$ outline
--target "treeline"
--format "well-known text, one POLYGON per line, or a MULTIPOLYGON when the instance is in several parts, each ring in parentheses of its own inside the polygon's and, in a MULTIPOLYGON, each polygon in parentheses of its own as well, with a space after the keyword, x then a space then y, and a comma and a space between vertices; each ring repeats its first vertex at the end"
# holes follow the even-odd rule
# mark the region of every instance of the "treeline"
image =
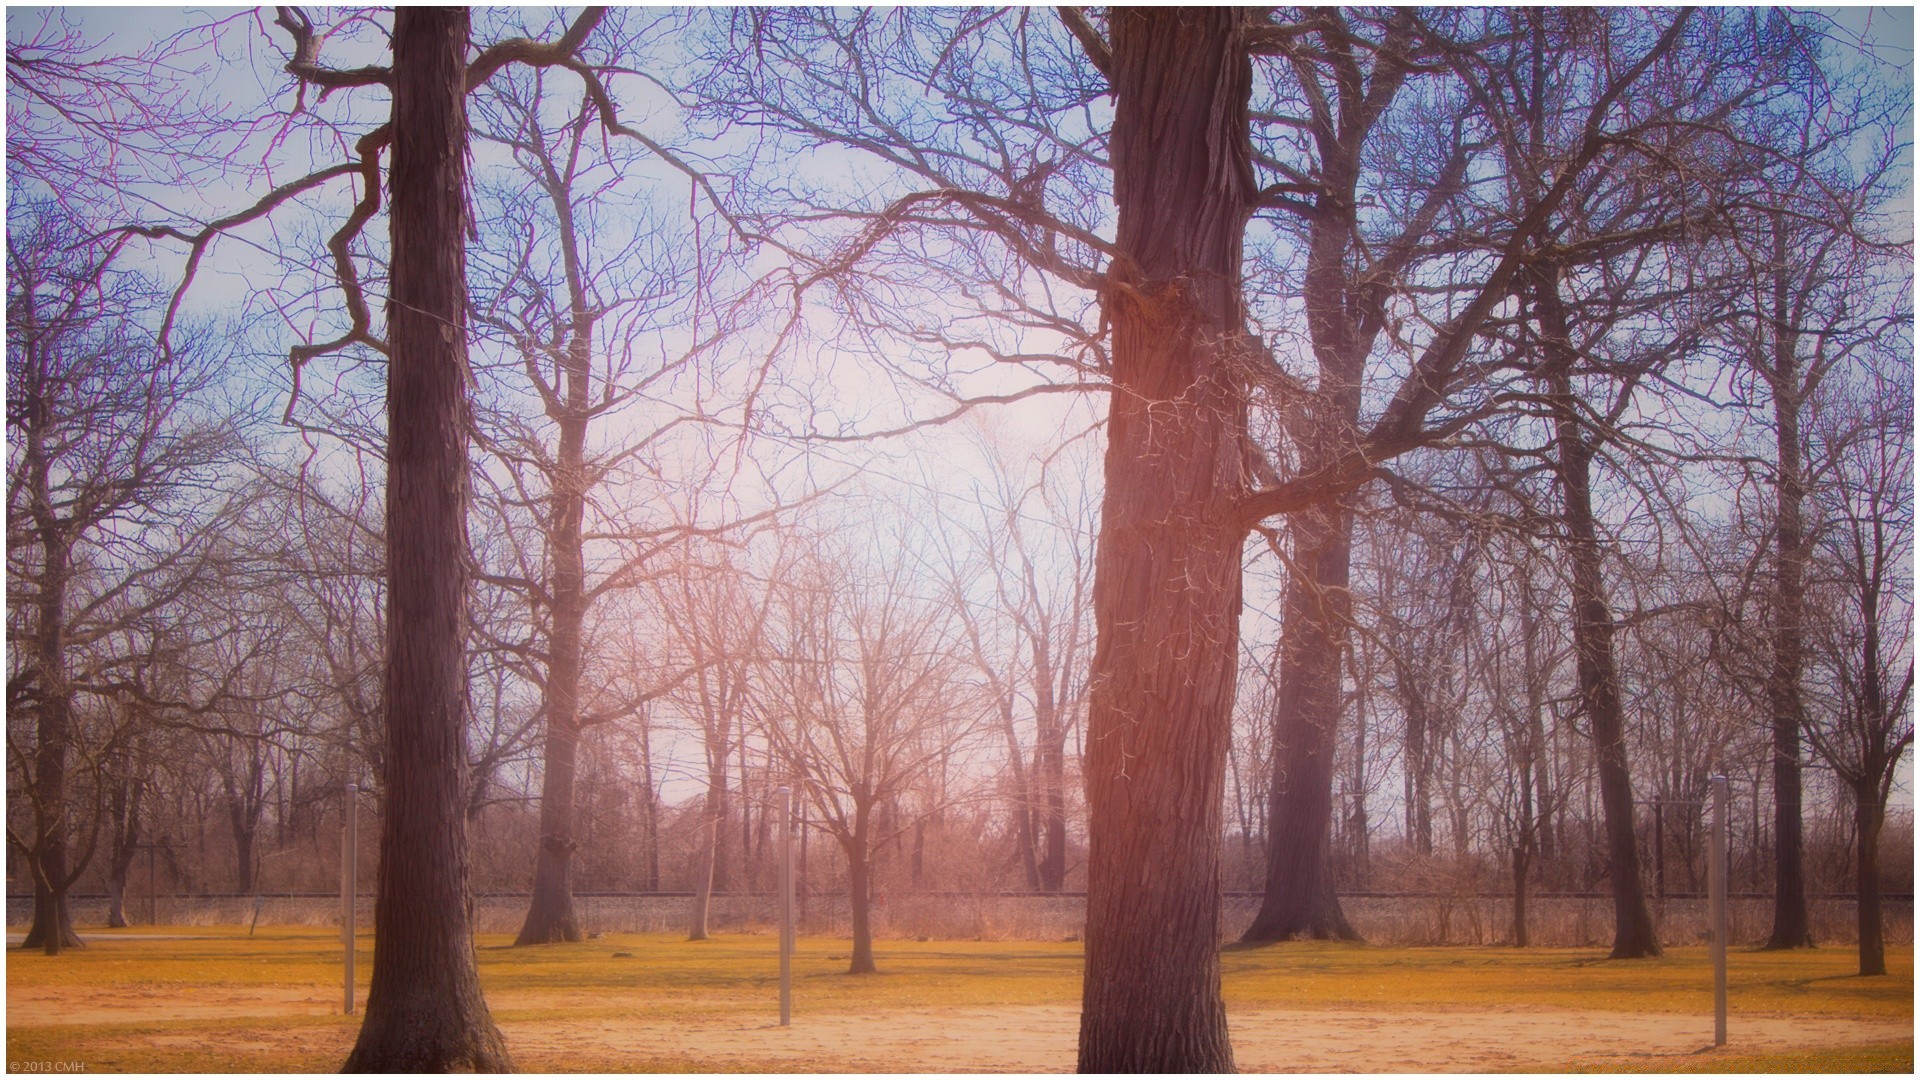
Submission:
POLYGON ((1809 892, 1858 892, 1861 972, 1884 971, 1878 891, 1911 883, 1886 821, 1912 742, 1911 82, 1866 16, 1822 12, 1473 9, 533 12, 314 15, 291 8, 174 31, 120 55, 58 11, 8 22, 8 865, 35 894, 34 946, 75 944, 62 898, 85 878, 122 894, 147 849, 181 885, 320 887, 349 783, 432 884, 390 907, 444 949, 446 1060, 504 1064, 461 944, 460 888, 529 888, 521 943, 578 940, 577 889, 689 885, 689 934, 704 935, 711 892, 763 885, 772 787, 798 792, 815 876, 852 896, 853 971, 873 968, 870 899, 889 888, 1087 890, 1086 1069, 1230 1070, 1216 953, 1222 885, 1262 894, 1247 941, 1363 937, 1338 898, 1352 889, 1508 889, 1520 944, 1530 891, 1607 890, 1617 959, 1660 953, 1649 890, 1700 877, 1707 779, 1734 780, 1736 884, 1773 893, 1771 947, 1810 944, 1809 892))

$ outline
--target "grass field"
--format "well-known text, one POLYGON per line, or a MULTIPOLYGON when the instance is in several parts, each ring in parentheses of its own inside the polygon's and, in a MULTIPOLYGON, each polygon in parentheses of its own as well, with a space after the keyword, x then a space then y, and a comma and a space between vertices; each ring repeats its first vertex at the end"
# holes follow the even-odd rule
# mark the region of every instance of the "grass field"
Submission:
MULTIPOLYGON (((1891 950, 1889 977, 1858 978, 1848 948, 1730 955, 1731 1045, 1712 1051, 1709 974, 1704 949, 1681 949, 1654 961, 1608 962, 1596 950, 1399 948, 1304 943, 1223 953, 1222 966, 1238 1061, 1246 1069, 1334 1071, 1912 1071, 1913 1021, 1912 949, 1891 950)), ((846 941, 803 938, 797 951, 794 1028, 775 1028, 776 972, 772 937, 728 936, 693 944, 673 935, 611 935, 579 944, 515 949, 501 936, 480 939, 480 968, 489 1001, 521 1069, 548 1071, 1042 1071, 1071 1068, 1080 963, 1078 943, 882 941, 879 976, 845 976, 846 941)), ((155 940, 133 931, 88 933, 92 946, 54 958, 10 949, 7 968, 9 1071, 51 1071, 78 1063, 87 1071, 331 1071, 350 1045, 357 1021, 340 1015, 338 937, 321 930, 200 928, 155 940)), ((361 937, 361 998, 371 965, 371 938, 361 937)))

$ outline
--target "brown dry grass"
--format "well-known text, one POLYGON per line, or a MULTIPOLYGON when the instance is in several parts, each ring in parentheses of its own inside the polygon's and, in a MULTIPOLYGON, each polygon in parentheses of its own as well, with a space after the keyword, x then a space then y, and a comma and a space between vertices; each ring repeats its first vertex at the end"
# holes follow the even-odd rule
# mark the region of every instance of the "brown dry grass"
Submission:
MULTIPOLYGON (((1847 949, 1732 954, 1731 1046, 1712 1051, 1705 952, 1682 949, 1656 961, 1606 962, 1592 950, 1423 949, 1299 944, 1225 953, 1223 970, 1238 1063, 1246 1071, 1487 1071, 1520 1070, 1689 1071, 1912 1071, 1912 949, 1897 949, 1888 959, 1897 974, 1873 979, 1853 977, 1847 949)), ((616 935, 575 945, 512 949, 503 937, 484 936, 479 953, 489 1000, 521 1068, 545 1071, 1055 1071, 1073 1068, 1080 954, 1073 943, 884 942, 879 976, 845 976, 845 941, 803 938, 797 960, 795 1025, 775 1026, 773 938, 743 935, 690 944, 674 935, 616 935)), ((353 1038, 354 1020, 339 1016, 338 939, 318 930, 212 928, 169 941, 101 933, 88 950, 52 959, 15 950, 8 957, 8 1057, 11 1064, 82 1062, 88 1071, 326 1071, 337 1068, 353 1038)), ((362 937, 360 973, 370 969, 370 939, 362 937)))

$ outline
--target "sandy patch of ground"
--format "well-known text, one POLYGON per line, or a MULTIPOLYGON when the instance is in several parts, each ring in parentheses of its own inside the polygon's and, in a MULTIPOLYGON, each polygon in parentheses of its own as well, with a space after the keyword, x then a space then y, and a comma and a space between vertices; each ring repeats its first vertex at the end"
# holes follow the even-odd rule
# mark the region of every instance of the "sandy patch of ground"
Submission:
MULTIPOLYGON (((1074 1068, 1079 1013, 1069 1005, 815 1016, 800 1014, 791 1028, 739 1017, 651 1020, 642 1010, 627 1018, 502 1020, 503 1033, 521 1066, 544 1071, 668 1068, 728 1071, 939 1072, 1065 1072, 1074 1068)), ((1711 1043, 1712 1017, 1515 1008, 1445 1011, 1231 1010, 1230 1022, 1237 1064, 1245 1072, 1450 1072, 1556 1070, 1575 1064, 1635 1063, 1645 1068, 1700 1052, 1711 1043)), ((264 1051, 279 1041, 271 1026, 276 1017, 337 1015, 339 999, 320 992, 269 987, 180 989, 159 986, 84 989, 8 988, 9 1025, 80 1025, 230 1019, 233 1046, 259 1040, 264 1051)), ((1730 1021, 1730 1051, 1745 1052, 1837 1047, 1910 1040, 1910 1020, 1736 1015, 1730 1021)), ((206 1035, 153 1034, 137 1040, 156 1049, 187 1047, 206 1035)), ((506 992, 493 1000, 500 1014, 537 1003, 506 992)), ((344 1024, 335 1032, 311 1032, 323 1042, 351 1041, 351 1026, 344 1024)))
POLYGON ((81 987, 7 987, 7 1020, 10 1025, 90 1025, 169 1022, 185 1020, 242 1019, 265 1021, 280 1016, 321 1016, 338 1013, 341 1003, 340 991, 315 988, 201 986, 179 987, 146 983, 81 987))

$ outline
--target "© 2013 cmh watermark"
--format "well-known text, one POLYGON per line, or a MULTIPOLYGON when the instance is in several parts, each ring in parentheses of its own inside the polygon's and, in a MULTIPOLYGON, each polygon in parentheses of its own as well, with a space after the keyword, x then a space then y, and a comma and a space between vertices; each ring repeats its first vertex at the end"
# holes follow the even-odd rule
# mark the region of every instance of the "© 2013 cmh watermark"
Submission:
POLYGON ((10 1073, 86 1073, 86 1063, 81 1061, 37 1060, 8 1060, 6 1070, 10 1073))

